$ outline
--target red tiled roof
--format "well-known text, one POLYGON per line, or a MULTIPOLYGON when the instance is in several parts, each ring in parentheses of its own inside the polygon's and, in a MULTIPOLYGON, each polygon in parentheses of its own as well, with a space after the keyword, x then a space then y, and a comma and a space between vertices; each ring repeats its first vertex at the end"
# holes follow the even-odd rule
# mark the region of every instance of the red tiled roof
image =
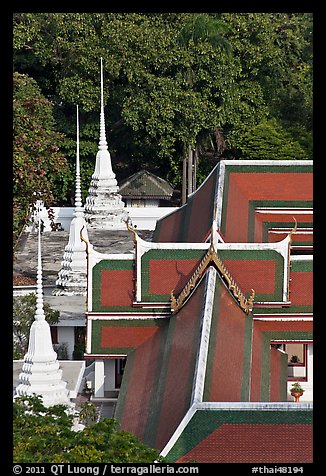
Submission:
POLYGON ((223 424, 205 438, 196 446, 184 456, 177 461, 179 463, 194 462, 207 463, 312 463, 312 425, 308 424, 223 424))

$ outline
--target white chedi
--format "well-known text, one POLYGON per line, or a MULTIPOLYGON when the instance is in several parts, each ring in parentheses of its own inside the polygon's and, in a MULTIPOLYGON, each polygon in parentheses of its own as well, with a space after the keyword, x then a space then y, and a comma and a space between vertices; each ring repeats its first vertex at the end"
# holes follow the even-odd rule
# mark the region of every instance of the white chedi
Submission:
POLYGON ((86 295, 87 283, 87 268, 86 243, 82 241, 80 236, 82 231, 83 238, 88 241, 87 229, 82 206, 80 178, 79 138, 79 126, 78 105, 77 107, 77 142, 76 165, 75 209, 74 213, 74 217, 70 224, 69 239, 68 243, 65 248, 63 259, 56 283, 57 289, 52 293, 55 295, 86 295))
POLYGON ((58 362, 56 353, 53 349, 50 327, 45 318, 43 303, 42 272, 41 261, 41 243, 40 222, 39 220, 38 243, 38 258, 37 281, 37 296, 35 318, 30 330, 28 350, 24 357, 22 370, 19 376, 19 383, 15 390, 15 394, 14 398, 20 396, 31 396, 34 394, 41 396, 44 405, 48 407, 57 404, 63 404, 69 406, 70 402, 68 395, 69 393, 66 387, 67 383, 62 380, 62 371, 58 362))
POLYGON ((112 169, 111 157, 108 148, 105 131, 104 103, 103 96, 103 63, 101 57, 101 101, 100 124, 100 136, 98 150, 96 157, 95 169, 92 177, 87 198, 86 198, 84 214, 86 222, 90 227, 98 229, 118 230, 125 229, 125 224, 128 214, 124 208, 124 203, 120 194, 118 193, 119 189, 115 175, 112 169))

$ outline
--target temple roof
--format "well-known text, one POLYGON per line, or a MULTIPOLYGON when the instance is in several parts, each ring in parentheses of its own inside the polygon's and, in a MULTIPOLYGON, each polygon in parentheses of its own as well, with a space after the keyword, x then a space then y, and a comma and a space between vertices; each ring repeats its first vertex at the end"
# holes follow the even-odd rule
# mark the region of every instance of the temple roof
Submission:
MULTIPOLYGON (((196 439, 196 430, 192 429, 195 415, 201 429, 206 427, 206 420, 221 415, 208 430, 207 435, 226 424, 222 431, 229 430, 228 423, 239 425, 239 431, 255 430, 245 423, 264 423, 256 430, 265 438, 270 423, 284 423, 285 427, 280 427, 282 441, 302 423, 311 424, 311 405, 286 402, 285 386, 276 386, 280 378, 274 369, 287 365, 286 354, 270 348, 270 339, 290 339, 293 332, 298 339, 308 340, 312 338, 312 321, 289 322, 285 320, 268 322, 255 320, 253 316, 244 312, 237 304, 218 271, 211 264, 184 306, 175 315, 132 315, 125 313, 96 314, 88 316, 89 335, 88 346, 88 357, 108 355, 117 357, 128 356, 124 375, 115 414, 123 429, 133 432, 146 443, 163 450, 169 461, 176 461, 197 446, 205 436, 196 439), (218 404, 225 406, 225 402, 233 402, 238 405, 230 415, 219 411, 218 404), (279 404, 268 403, 271 394, 279 404), (272 361, 272 367, 265 365, 266 356, 272 361), (291 410, 282 421, 283 410, 291 410), (259 401, 265 401, 263 407, 259 407, 259 401), (183 447, 187 439, 187 452, 183 447), (180 452, 178 440, 183 448, 180 452)), ((209 462, 225 456, 215 448, 199 458, 199 462, 209 462)), ((264 448, 258 445, 262 461, 267 454, 264 448)), ((282 452, 273 456, 280 462, 283 456, 282 452)), ((305 434, 308 443, 306 448, 310 448, 309 436, 305 434)), ((252 447, 248 457, 253 458, 252 447)), ((236 450, 231 457, 237 458, 236 450)), ((191 454, 187 462, 192 460, 191 454)), ((310 454, 305 456, 309 460, 310 454)))
POLYGON ((170 199, 173 193, 173 188, 168 182, 161 178, 145 170, 141 170, 128 178, 123 181, 120 185, 120 194, 125 198, 135 198, 133 199, 143 198, 170 199))
POLYGON ((152 242, 143 240, 130 226, 129 240, 122 246, 119 235, 113 243, 103 235, 103 247, 97 245, 99 237, 89 235, 89 286, 87 314, 87 341, 86 358, 120 357, 128 356, 115 416, 124 430, 131 431, 148 444, 160 449, 169 462, 282 462, 291 454, 291 462, 311 462, 311 435, 312 403, 287 403, 287 355, 269 344, 274 341, 312 342, 312 255, 292 255, 292 250, 312 249, 312 163, 305 161, 221 161, 185 205, 159 221, 152 242), (305 451, 299 450, 292 435, 299 431, 305 445, 305 451))
POLYGON ((306 161, 221 161, 197 190, 189 198, 185 205, 158 221, 152 243, 141 239, 134 228, 127 227, 134 235, 134 251, 128 254, 116 256, 94 251, 90 245, 89 258, 89 278, 93 287, 88 296, 88 336, 85 358, 128 356, 115 415, 124 430, 131 431, 146 443, 161 450, 161 454, 170 462, 282 462, 290 455, 292 462, 310 462, 312 457, 311 439, 312 404, 287 402, 287 354, 271 346, 271 342, 297 341, 311 343, 313 339, 312 292, 312 162, 306 161), (306 450, 300 452, 291 436, 297 431, 302 432, 306 450), (238 434, 242 445, 239 451, 238 434))
POLYGON ((204 403, 197 405, 195 411, 191 412, 184 430, 177 432, 173 440, 174 446, 170 445, 164 454, 167 462, 189 463, 193 462, 210 463, 281 463, 285 461, 289 463, 311 463, 313 458, 312 451, 312 424, 313 418, 311 404, 300 404, 302 408, 296 412, 295 404, 290 403, 287 409, 285 404, 271 403, 267 407, 266 403, 239 404, 232 402, 226 403, 209 405, 204 403), (297 433, 300 433, 300 446, 297 442, 297 433))
POLYGON ((181 242, 196 243, 206 241, 212 226, 215 208, 217 212, 216 221, 217 228, 225 242, 238 243, 278 241, 279 232, 285 229, 285 233, 292 228, 295 219, 298 225, 297 246, 312 246, 312 237, 313 168, 312 161, 306 160, 291 161, 281 160, 261 161, 239 160, 221 160, 206 179, 196 191, 188 197, 187 203, 174 212, 160 219, 157 223, 153 238, 157 242, 181 242), (301 227, 305 234, 299 235, 301 227))

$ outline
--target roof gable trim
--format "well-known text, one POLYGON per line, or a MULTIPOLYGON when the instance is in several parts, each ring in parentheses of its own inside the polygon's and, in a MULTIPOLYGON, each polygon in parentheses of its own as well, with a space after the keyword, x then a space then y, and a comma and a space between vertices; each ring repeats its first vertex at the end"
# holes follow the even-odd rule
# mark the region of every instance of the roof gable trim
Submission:
POLYGON ((244 295, 222 261, 216 253, 213 243, 212 242, 206 254, 189 280, 177 298, 173 294, 174 289, 171 292, 171 308, 172 314, 176 314, 186 302, 201 279, 204 273, 209 266, 214 266, 228 286, 228 288, 240 306, 247 314, 252 310, 255 293, 253 289, 251 294, 248 300, 244 295))

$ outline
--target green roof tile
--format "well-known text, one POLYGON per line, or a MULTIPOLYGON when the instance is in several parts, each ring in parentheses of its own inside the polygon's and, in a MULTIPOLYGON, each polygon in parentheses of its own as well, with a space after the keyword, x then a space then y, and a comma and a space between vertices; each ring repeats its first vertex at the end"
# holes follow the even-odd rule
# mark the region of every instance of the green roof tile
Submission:
POLYGON ((120 186, 119 191, 122 196, 126 198, 147 198, 168 199, 172 196, 173 188, 168 182, 161 178, 145 170, 141 170, 128 178, 122 182, 120 186))

